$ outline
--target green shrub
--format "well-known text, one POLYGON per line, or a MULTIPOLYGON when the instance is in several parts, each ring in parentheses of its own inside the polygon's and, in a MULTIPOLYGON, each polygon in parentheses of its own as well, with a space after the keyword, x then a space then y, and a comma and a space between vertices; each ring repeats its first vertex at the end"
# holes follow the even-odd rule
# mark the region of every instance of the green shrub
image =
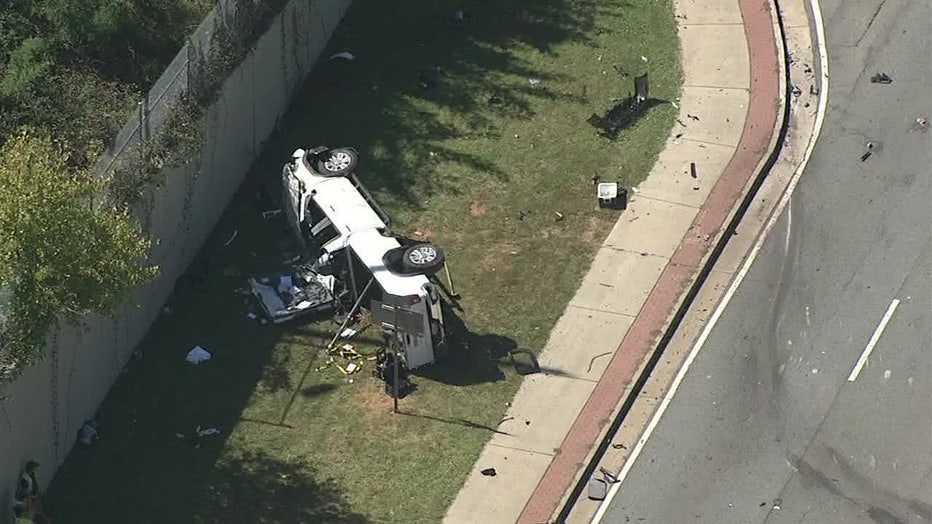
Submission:
POLYGON ((139 227, 124 212, 116 210, 100 198, 107 182, 85 170, 68 168, 61 160, 65 154, 64 148, 48 139, 23 133, 9 140, 0 150, 0 288, 12 294, 11 299, 0 306, 0 383, 15 378, 22 369, 42 359, 48 332, 59 318, 75 321, 87 313, 109 314, 134 290, 154 276, 158 269, 147 264, 150 242, 141 235, 139 227))
POLYGON ((52 70, 52 64, 47 43, 43 38, 34 37, 25 39, 16 50, 11 53, 9 60, 0 85, 0 97, 21 100, 28 99, 40 87, 40 83, 43 79, 47 80, 52 70))

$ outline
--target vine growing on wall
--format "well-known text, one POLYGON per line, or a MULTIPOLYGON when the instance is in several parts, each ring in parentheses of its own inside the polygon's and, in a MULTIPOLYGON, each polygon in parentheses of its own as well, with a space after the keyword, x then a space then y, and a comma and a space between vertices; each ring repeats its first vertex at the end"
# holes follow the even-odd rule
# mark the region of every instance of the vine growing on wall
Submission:
POLYGON ((212 36, 206 53, 189 52, 188 71, 188 88, 169 109, 165 122, 153 136, 140 141, 118 165, 111 177, 110 194, 115 203, 127 209, 134 208, 144 193, 162 186, 166 167, 175 167, 199 161, 202 147, 202 121, 207 109, 216 101, 226 80, 248 55, 274 19, 283 9, 289 0, 273 0, 262 2, 245 0, 228 4, 218 4, 212 36))

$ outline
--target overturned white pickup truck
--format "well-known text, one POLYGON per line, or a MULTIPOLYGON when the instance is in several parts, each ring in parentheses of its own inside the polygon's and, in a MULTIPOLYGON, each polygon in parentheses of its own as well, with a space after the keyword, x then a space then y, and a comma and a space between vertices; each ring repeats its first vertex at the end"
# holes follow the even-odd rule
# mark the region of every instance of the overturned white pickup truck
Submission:
POLYGON ((427 276, 444 265, 444 253, 435 245, 394 237, 389 230, 390 220, 373 200, 354 173, 358 157, 353 149, 317 147, 308 151, 299 148, 283 169, 283 208, 286 219, 311 262, 296 266, 292 274, 273 282, 250 281, 253 291, 273 321, 288 320, 306 312, 317 311, 335 302, 334 275, 342 275, 341 280, 353 300, 369 298, 373 324, 380 326, 384 334, 397 337, 404 366, 409 370, 432 363, 447 349, 440 293, 427 276))

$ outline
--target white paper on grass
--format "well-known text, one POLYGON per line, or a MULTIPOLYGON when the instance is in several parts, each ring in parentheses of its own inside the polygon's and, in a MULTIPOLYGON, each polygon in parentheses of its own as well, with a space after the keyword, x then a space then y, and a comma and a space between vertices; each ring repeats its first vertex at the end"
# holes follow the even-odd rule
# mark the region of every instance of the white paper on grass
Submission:
POLYGON ((211 359, 211 354, 207 350, 202 347, 198 345, 188 352, 185 360, 193 364, 197 364, 201 362, 206 361, 211 359))

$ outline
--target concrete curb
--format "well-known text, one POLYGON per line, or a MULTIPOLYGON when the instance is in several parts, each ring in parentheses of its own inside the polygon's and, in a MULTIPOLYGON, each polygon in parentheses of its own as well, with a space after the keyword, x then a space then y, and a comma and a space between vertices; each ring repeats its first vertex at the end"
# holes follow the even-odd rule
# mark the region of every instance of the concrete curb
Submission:
POLYGON ((522 512, 519 522, 537 523, 549 521, 562 501, 564 508, 557 520, 565 519, 588 473, 579 471, 586 462, 593 467, 600 452, 594 446, 615 430, 618 424, 608 424, 614 414, 625 411, 617 409, 625 394, 638 389, 628 387, 636 377, 644 374, 663 342, 655 344, 657 338, 675 324, 679 311, 685 310, 701 284, 703 269, 724 248, 724 237, 733 235, 735 217, 746 209, 747 197, 759 183, 761 172, 772 160, 784 134, 787 115, 785 64, 783 45, 777 45, 778 20, 773 3, 759 0, 740 0, 751 65, 751 91, 748 111, 739 146, 703 205, 690 230, 664 270, 595 389, 565 438, 562 446, 522 512), (577 489, 565 496, 576 481, 577 489))

